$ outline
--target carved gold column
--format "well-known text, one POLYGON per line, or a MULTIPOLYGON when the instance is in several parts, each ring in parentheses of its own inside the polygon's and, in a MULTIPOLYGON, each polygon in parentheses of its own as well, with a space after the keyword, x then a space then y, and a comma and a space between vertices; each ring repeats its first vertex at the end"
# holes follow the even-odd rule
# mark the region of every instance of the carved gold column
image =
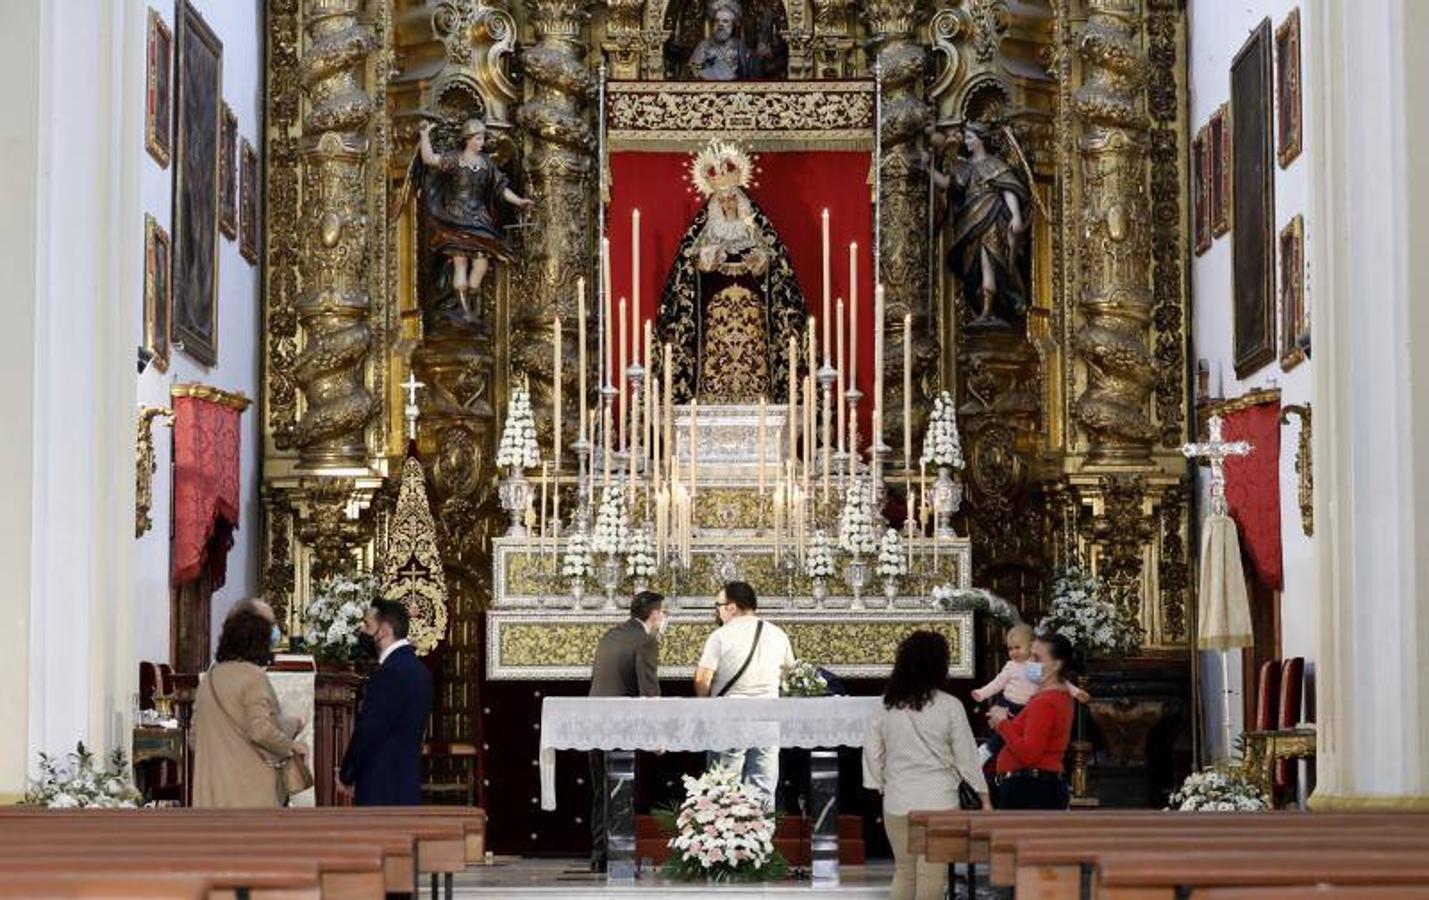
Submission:
POLYGON ((642 29, 642 21, 645 8, 645 0, 606 0, 607 14, 605 26, 605 39, 601 45, 605 52, 610 78, 622 80, 633 80, 641 77, 641 64, 645 48, 642 29))
POLYGON ((814 19, 813 36, 810 42, 814 78, 845 78, 853 75, 853 53, 855 45, 855 5, 852 0, 816 0, 813 4, 814 19))
POLYGON ((302 467, 314 470, 364 466, 367 455, 363 431, 378 408, 365 383, 365 366, 372 339, 369 323, 370 304, 365 271, 368 260, 368 227, 365 170, 369 146, 366 129, 377 107, 363 86, 368 55, 377 47, 376 37, 358 20, 363 0, 308 0, 303 15, 309 42, 299 61, 299 77, 310 106, 303 117, 299 152, 301 164, 301 290, 294 305, 303 345, 292 365, 292 377, 307 404, 293 434, 302 467))
POLYGON ((1149 345, 1152 299, 1148 274, 1151 268, 1150 223, 1145 178, 1147 116, 1143 107, 1147 65, 1139 34, 1141 20, 1139 0, 1087 0, 1088 19, 1077 44, 1083 67, 1082 83, 1071 99, 1080 127, 1079 155, 1082 192, 1078 249, 1081 284, 1078 308, 1082 321, 1073 345, 1086 370, 1086 387, 1074 404, 1073 417, 1088 435, 1088 464, 1148 465, 1155 433, 1147 410, 1155 375, 1149 345))
MULTIPOLYGON (((538 421, 548 422, 551 399, 549 337, 551 318, 559 313, 568 332, 565 342, 574 357, 576 278, 586 275, 588 284, 594 286, 592 261, 595 189, 593 150, 595 145, 587 98, 593 94, 593 78, 585 63, 584 33, 590 18, 590 0, 535 0, 528 9, 537 41, 522 54, 529 94, 518 115, 526 137, 525 164, 535 201, 521 281, 521 303, 511 308, 511 370, 529 372, 538 421), (540 340, 517 340, 539 334, 540 340)), ((575 407, 575 364, 567 363, 566 409, 575 407)), ((588 303, 593 303, 595 292, 588 289, 588 303)))
MULTIPOLYGON (((919 159, 921 134, 930 117, 924 97, 925 50, 914 38, 924 8, 919 0, 870 0, 865 9, 882 76, 881 261, 878 276, 885 289, 885 369, 884 436, 889 446, 902 447, 904 315, 912 312, 914 337, 914 411, 920 417, 929 406, 929 391, 936 380, 938 349, 931 325, 927 271, 928 179, 919 159)), ((916 435, 922 433, 921 423, 913 423, 916 435)))

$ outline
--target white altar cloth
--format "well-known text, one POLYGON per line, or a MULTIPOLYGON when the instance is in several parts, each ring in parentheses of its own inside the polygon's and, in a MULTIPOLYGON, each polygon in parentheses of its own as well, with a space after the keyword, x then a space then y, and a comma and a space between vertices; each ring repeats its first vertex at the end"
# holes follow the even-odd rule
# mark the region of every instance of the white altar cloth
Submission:
POLYGON ((881 697, 836 697, 808 698, 605 698, 549 697, 543 699, 540 746, 541 808, 555 810, 555 759, 557 750, 618 750, 713 751, 772 745, 803 748, 861 747, 869 720, 881 703, 881 697))

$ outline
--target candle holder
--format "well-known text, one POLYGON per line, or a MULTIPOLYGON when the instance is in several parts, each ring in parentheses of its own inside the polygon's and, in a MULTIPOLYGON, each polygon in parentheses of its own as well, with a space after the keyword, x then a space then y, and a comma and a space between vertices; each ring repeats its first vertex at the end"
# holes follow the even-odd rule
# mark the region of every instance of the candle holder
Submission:
POLYGON ((884 597, 889 605, 893 605, 899 594, 899 581, 897 577, 891 576, 885 576, 882 581, 884 597))
POLYGON ((526 479, 524 471, 518 466, 512 466, 507 478, 502 480, 499 486, 499 500, 504 511, 508 514, 510 521, 506 537, 523 538, 528 534, 523 518, 531 502, 532 496, 531 483, 526 479))
POLYGON ((784 577, 786 602, 791 607, 795 606, 794 583, 799 570, 799 565, 795 554, 792 550, 784 553, 776 565, 777 571, 784 577))
POLYGON ((952 516, 960 508, 963 491, 961 483, 952 476, 950 466, 940 466, 938 478, 933 489, 933 504, 935 519, 934 539, 947 539, 957 537, 952 525, 952 516))
POLYGON ((605 594, 606 600, 604 607, 607 610, 615 610, 617 607, 614 596, 622 581, 623 569, 622 561, 617 553, 607 553, 604 557, 600 567, 601 586, 605 594))
POLYGON ((590 507, 590 500, 592 449, 591 443, 582 437, 570 447, 577 456, 578 461, 577 500, 573 522, 576 532, 589 533, 592 520, 592 511, 590 507))
MULTIPOLYGON (((632 362, 626 370, 626 377, 630 384, 629 402, 627 410, 632 425, 631 434, 638 434, 641 427, 641 412, 642 388, 646 370, 637 362, 632 362)), ((633 481, 636 473, 645 471, 640 454, 636 453, 637 444, 628 444, 625 454, 633 481)))
POLYGON ((869 571, 868 563, 859 555, 855 555, 848 563, 845 570, 845 580, 852 593, 850 609, 855 610, 862 610, 866 608, 862 598, 863 590, 868 585, 869 571))
POLYGON ((577 609, 581 607, 582 602, 585 592, 585 579, 578 577, 570 579, 570 592, 573 602, 572 608, 577 609))
POLYGON ((822 605, 827 598, 828 594, 827 580, 823 577, 812 578, 811 597, 812 602, 806 605, 813 606, 822 605))
POLYGON ((669 576, 669 598, 671 606, 675 608, 685 608, 680 593, 683 577, 688 574, 688 569, 678 548, 672 544, 667 550, 665 562, 665 569, 669 576))
POLYGON ((822 402, 821 413, 821 433, 824 437, 825 455, 829 458, 825 460, 821 457, 821 474, 833 477, 833 471, 829 471, 833 461, 833 452, 830 448, 833 435, 834 395, 834 385, 837 378, 837 372, 827 359, 821 369, 815 374, 821 389, 822 402))
POLYGON ((885 480, 883 476, 885 461, 892 452, 892 448, 884 442, 882 434, 873 435, 874 442, 870 450, 872 461, 872 473, 871 484, 873 492, 873 503, 875 515, 882 521, 884 520, 883 511, 885 507, 885 480))
POLYGON ((621 461, 623 455, 616 451, 617 442, 616 438, 617 424, 615 420, 615 402, 620 392, 611 384, 606 384, 601 390, 602 412, 600 441, 600 464, 603 470, 610 468, 614 468, 614 464, 621 461), (607 451, 605 440, 605 423, 608 419, 611 424, 611 439, 609 447, 610 459, 604 458, 607 451))
POLYGON ((846 458, 847 465, 845 475, 846 484, 858 476, 861 468, 860 438, 858 414, 858 406, 863 394, 856 388, 851 385, 845 393, 845 398, 848 405, 848 446, 846 458))

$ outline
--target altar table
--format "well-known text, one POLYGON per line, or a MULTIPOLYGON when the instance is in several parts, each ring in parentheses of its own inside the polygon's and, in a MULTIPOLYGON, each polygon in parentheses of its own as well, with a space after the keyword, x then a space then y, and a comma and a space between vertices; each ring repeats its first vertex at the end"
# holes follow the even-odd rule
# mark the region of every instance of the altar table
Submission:
POLYGON ((812 879, 819 884, 838 883, 837 824, 838 746, 861 747, 869 720, 882 703, 879 697, 839 697, 811 698, 604 698, 548 697, 543 700, 539 754, 542 809, 555 810, 555 762, 557 750, 607 750, 609 856, 608 877, 615 882, 634 878, 634 751, 719 751, 771 745, 811 750, 811 810, 814 814, 812 879))

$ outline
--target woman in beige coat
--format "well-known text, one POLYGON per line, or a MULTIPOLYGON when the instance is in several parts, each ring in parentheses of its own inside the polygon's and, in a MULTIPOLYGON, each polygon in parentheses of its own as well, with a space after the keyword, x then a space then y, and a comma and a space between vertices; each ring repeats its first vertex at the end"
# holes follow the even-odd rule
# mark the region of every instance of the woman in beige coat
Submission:
POLYGON ((280 807, 288 801, 282 780, 282 768, 288 758, 307 749, 292 738, 301 729, 302 721, 282 716, 277 697, 264 669, 270 663, 275 625, 265 604, 242 600, 224 622, 214 665, 200 683, 195 700, 193 728, 195 761, 193 803, 194 807, 280 807))

